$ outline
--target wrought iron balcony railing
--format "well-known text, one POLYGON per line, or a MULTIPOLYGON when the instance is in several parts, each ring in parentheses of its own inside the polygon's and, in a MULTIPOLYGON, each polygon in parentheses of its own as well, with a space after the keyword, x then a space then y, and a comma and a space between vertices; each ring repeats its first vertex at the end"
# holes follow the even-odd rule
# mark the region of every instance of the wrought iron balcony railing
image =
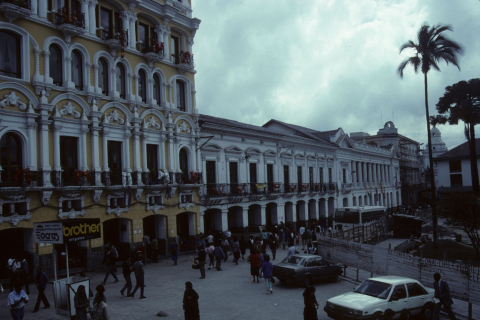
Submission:
POLYGON ((70 12, 68 8, 64 7, 60 9, 55 13, 55 25, 69 24, 75 26, 79 28, 85 29, 85 14, 83 13, 77 13, 77 9, 70 12))

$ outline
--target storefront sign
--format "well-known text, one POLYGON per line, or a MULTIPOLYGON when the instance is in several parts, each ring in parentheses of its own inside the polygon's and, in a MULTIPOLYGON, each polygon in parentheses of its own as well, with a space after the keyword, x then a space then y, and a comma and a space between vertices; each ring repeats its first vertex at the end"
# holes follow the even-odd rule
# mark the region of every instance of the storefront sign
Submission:
POLYGON ((61 244, 98 238, 101 238, 100 225, 100 219, 74 219, 70 220, 65 220, 54 222, 34 223, 34 237, 35 243, 46 243, 61 244))
POLYGON ((63 223, 63 227, 62 227, 64 243, 80 241, 92 239, 99 238, 101 237, 100 226, 100 219, 77 219, 73 220, 67 220, 63 223))
POLYGON ((47 222, 43 223, 34 223, 34 243, 43 243, 64 244, 63 240, 62 223, 60 222, 47 222))

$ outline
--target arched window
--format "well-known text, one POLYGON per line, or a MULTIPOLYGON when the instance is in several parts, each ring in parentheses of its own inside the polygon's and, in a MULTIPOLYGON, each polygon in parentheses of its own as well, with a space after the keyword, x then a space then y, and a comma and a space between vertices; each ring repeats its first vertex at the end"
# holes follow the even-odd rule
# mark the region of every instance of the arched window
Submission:
POLYGON ((146 103, 147 99, 146 77, 145 72, 144 70, 140 69, 138 75, 139 76, 138 81, 138 95, 141 97, 142 101, 142 102, 146 103))
POLYGON ((186 111, 185 98, 185 84, 183 81, 177 80, 176 83, 176 96, 177 100, 176 101, 177 109, 181 111, 186 111))
POLYGON ((186 178, 188 178, 188 171, 189 173, 188 164, 188 156, 187 152, 183 147, 180 151, 179 156, 180 169, 183 173, 186 178))
POLYGON ((7 182, 12 182, 16 174, 16 169, 22 169, 23 164, 22 157, 22 145, 20 137, 14 133, 9 132, 4 134, 0 140, 0 165, 3 169, 2 176, 2 181, 7 182))
POLYGON ((20 53, 20 37, 16 34, 6 31, 1 30, 0 33, 0 75, 17 78, 21 78, 20 53))
POLYGON ((104 58, 100 58, 98 64, 98 78, 99 86, 102 90, 102 94, 107 95, 109 94, 108 85, 109 87, 108 70, 108 65, 104 58))
POLYGON ((49 49, 50 54, 49 57, 49 67, 50 77, 53 79, 53 83, 58 86, 62 86, 63 81, 62 72, 63 71, 62 64, 63 63, 62 54, 61 50, 58 45, 54 44, 52 44, 49 49))
POLYGON ((72 76, 72 80, 75 84, 75 88, 78 90, 83 90, 83 73, 82 58, 80 53, 77 49, 72 51, 71 72, 72 76))
POLYGON ((125 83, 126 81, 125 74, 125 70, 124 66, 120 63, 117 63, 116 70, 116 77, 117 75, 116 84, 116 89, 119 94, 121 98, 125 99, 126 95, 126 87, 125 83))
POLYGON ((153 96, 156 101, 157 105, 161 106, 161 82, 160 77, 158 74, 154 74, 153 79, 153 96))

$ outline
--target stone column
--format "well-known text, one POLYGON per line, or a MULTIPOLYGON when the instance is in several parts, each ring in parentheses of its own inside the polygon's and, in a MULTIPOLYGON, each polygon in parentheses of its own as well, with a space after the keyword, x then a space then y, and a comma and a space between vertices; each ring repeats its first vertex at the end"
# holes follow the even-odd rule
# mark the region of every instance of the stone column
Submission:
MULTIPOLYGON (((228 209, 222 209, 221 212, 221 231, 224 232, 228 231, 228 209)), ((247 220, 248 218, 248 212, 247 214, 247 220)))
POLYGON ((361 182, 365 184, 367 180, 366 169, 366 164, 365 162, 361 162, 361 182))
POLYGON ((31 0, 31 11, 33 15, 38 15, 37 11, 38 9, 38 0, 31 0))
POLYGON ((192 38, 187 38, 187 45, 188 51, 192 54, 193 54, 192 50, 193 50, 194 39, 192 38))
POLYGON ((107 139, 109 132, 104 128, 102 133, 102 142, 103 146, 102 148, 103 158, 103 162, 102 171, 108 172, 110 171, 108 165, 108 147, 107 149, 108 143, 108 139, 107 139))
POLYGON ((283 204, 277 204, 277 223, 280 223, 282 220, 285 224, 285 205, 283 204))
MULTIPOLYGON (((28 164, 27 166, 29 169, 34 171, 37 170, 37 141, 36 132, 38 125, 36 122, 29 122, 27 125, 28 147, 29 145, 28 158, 28 164)), ((34 118, 30 120, 34 121, 34 118)), ((31 110, 31 108, 28 109, 31 110)))
POLYGON ((89 33, 94 36, 96 36, 96 15, 95 17, 96 12, 95 8, 98 3, 97 0, 93 0, 89 2, 89 9, 88 7, 89 13, 89 33))
POLYGON ((50 77, 49 68, 49 59, 50 53, 49 51, 45 51, 43 52, 44 58, 44 72, 45 82, 49 82, 48 81, 50 77))
POLYGON ((267 225, 266 224, 266 205, 261 205, 260 218, 260 224, 263 226, 267 225))
MULTIPOLYGON (((87 150, 86 135, 89 130, 86 124, 84 125, 82 124, 81 134, 80 137, 79 142, 80 148, 79 152, 80 164, 80 169, 81 171, 85 171, 89 170, 87 164, 87 150)), ((84 115, 82 119, 87 120, 86 115, 84 115)), ((99 150, 95 151, 98 152, 98 151, 99 150)))
POLYGON ((60 156, 60 131, 62 128, 62 126, 54 122, 53 125, 53 151, 54 161, 53 170, 56 171, 61 171, 60 156))
POLYGON ((205 234, 204 225, 204 219, 205 211, 201 211, 200 214, 200 228, 199 232, 205 234))
MULTIPOLYGON (((142 146, 141 145, 142 151, 142 156, 143 154, 142 160, 143 172, 147 172, 148 171, 147 160, 147 141, 146 141, 148 137, 149 136, 144 133, 143 132, 142 146)), ((159 163, 159 168, 162 168, 159 163)))
POLYGON ((96 116, 92 116, 91 134, 92 166, 92 170, 95 170, 95 185, 96 185, 100 184, 101 169, 99 161, 99 132, 101 129, 98 125, 98 119, 96 116))
POLYGON ((84 14, 85 22, 85 30, 88 35, 90 28, 90 23, 89 4, 89 0, 80 0, 81 6, 81 13, 84 14))
POLYGON ((48 1, 46 0, 38 0, 38 10, 37 8, 38 13, 38 17, 46 19, 47 15, 48 5, 48 1))
MULTIPOLYGON (((134 160, 133 167, 133 171, 137 171, 137 173, 141 173, 143 171, 140 159, 140 155, 142 150, 140 148, 140 134, 142 134, 138 131, 136 129, 133 133, 133 140, 134 138, 133 145, 133 155, 134 153, 133 162, 134 160)), ((146 157, 146 153, 144 157, 145 158, 146 157)))
POLYGON ((129 31, 130 47, 136 49, 136 44, 137 38, 135 26, 135 23, 137 19, 137 15, 135 13, 131 12, 129 14, 129 31))

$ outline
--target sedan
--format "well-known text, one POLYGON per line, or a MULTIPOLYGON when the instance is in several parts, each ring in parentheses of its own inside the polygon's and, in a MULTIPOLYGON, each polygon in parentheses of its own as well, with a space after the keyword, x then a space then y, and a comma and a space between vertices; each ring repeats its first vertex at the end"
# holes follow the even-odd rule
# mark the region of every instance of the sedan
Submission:
POLYGON ((324 309, 330 318, 343 320, 348 319, 376 320, 391 319, 411 319, 411 316, 418 316, 423 320, 429 320, 433 318, 434 298, 434 289, 426 288, 416 280, 408 278, 395 276, 384 276, 367 279, 352 292, 347 293, 328 299, 324 309))
POLYGON ((317 255, 307 254, 296 254, 286 258, 275 266, 274 264, 273 272, 273 276, 277 278, 280 283, 286 283, 287 281, 300 282, 307 286, 309 286, 314 280, 323 280, 327 279, 335 282, 338 280, 338 276, 342 274, 342 270, 340 266, 332 263, 317 255))

